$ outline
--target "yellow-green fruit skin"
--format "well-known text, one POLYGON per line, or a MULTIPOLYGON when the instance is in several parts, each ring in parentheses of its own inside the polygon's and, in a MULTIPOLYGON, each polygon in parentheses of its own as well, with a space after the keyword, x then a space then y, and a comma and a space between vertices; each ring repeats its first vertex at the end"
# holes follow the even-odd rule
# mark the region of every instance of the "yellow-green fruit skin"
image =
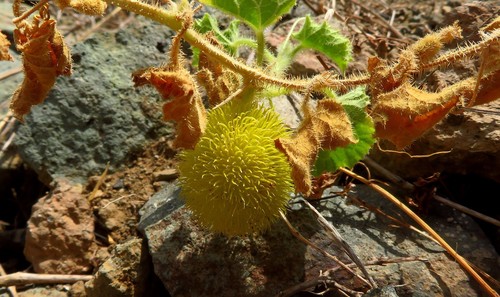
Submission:
POLYGON ((187 206, 202 224, 215 232, 219 232, 229 236, 248 234, 265 230, 279 217, 279 212, 284 209, 294 188, 290 177, 291 169, 286 157, 275 148, 274 140, 281 137, 286 137, 290 135, 275 111, 266 108, 254 106, 242 112, 235 110, 242 108, 232 104, 227 104, 209 113, 207 126, 205 132, 193 150, 186 150, 181 153, 179 163, 181 195, 185 200, 187 206))

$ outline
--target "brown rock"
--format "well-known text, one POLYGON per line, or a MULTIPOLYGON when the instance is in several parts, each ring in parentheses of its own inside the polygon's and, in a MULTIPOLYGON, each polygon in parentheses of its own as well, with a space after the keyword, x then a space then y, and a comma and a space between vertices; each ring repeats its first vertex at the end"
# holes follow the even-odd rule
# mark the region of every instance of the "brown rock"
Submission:
POLYGON ((52 192, 38 201, 32 208, 32 214, 28 222, 25 248, 24 253, 26 257, 33 265, 35 272, 40 273, 81 274, 89 271, 92 267, 91 260, 96 247, 94 241, 94 224, 92 212, 89 204, 82 192, 81 185, 74 185, 63 179, 56 180, 56 186, 52 192))
POLYGON ((121 244, 118 244, 112 252, 112 256, 100 266, 98 271, 93 279, 85 283, 86 296, 93 297, 136 296, 140 297, 145 296, 168 296, 161 283, 155 278, 151 262, 151 258, 147 252, 147 248, 142 239, 137 238, 133 238, 121 244))
POLYGON ((178 177, 178 173, 177 169, 173 168, 169 168, 164 170, 156 172, 153 173, 154 179, 156 181, 170 181, 175 179, 178 177))

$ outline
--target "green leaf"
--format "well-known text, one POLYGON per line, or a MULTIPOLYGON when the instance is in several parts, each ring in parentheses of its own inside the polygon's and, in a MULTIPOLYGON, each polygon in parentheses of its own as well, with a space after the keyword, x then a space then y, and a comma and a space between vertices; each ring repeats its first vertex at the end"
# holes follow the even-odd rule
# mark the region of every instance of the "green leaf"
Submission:
MULTIPOLYGON (((234 56, 238 55, 238 48, 243 42, 249 40, 246 38, 241 38, 239 34, 239 25, 240 21, 234 19, 225 30, 220 30, 218 22, 215 18, 208 14, 206 14, 201 18, 196 20, 194 26, 195 30, 202 33, 212 32, 217 39, 227 52, 234 56)), ((199 57, 199 49, 195 47, 192 47, 193 54, 192 63, 194 67, 198 67, 199 57)))
POLYGON ((225 30, 220 30, 217 20, 210 15, 206 14, 200 19, 196 20, 195 25, 195 30, 201 33, 213 32, 218 41, 219 41, 230 54, 235 55, 237 52, 238 47, 236 43, 240 39, 239 30, 239 20, 233 20, 225 30))
POLYGON ((297 0, 199 0, 201 3, 212 6, 245 22, 256 31, 263 32, 266 27, 276 22, 283 15, 289 11, 295 4, 297 0))
POLYGON ((325 22, 318 24, 314 23, 309 16, 307 16, 304 24, 299 32, 293 34, 293 37, 300 42, 300 48, 307 48, 315 50, 325 54, 329 58, 337 64, 343 72, 346 68, 348 63, 352 58, 351 54, 352 48, 350 41, 336 30, 331 27, 325 22))
POLYGON ((316 176, 324 172, 334 172, 340 167, 351 167, 364 157, 369 151, 375 142, 373 135, 375 131, 374 124, 370 116, 366 113, 365 108, 369 102, 369 98, 365 93, 364 88, 360 87, 336 99, 345 109, 350 119, 353 124, 353 128, 358 141, 357 143, 333 150, 324 150, 320 151, 312 173, 316 176))

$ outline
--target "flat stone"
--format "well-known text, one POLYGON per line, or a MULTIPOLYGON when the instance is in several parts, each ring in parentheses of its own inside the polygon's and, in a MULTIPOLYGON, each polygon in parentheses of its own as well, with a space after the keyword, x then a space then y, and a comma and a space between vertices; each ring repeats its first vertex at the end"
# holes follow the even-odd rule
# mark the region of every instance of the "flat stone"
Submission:
MULTIPOLYGON (((259 235, 228 238, 222 235, 209 232, 197 223, 190 211, 183 207, 176 184, 171 184, 151 198, 141 212, 140 231, 146 236, 156 273, 172 296, 273 296, 293 286, 318 276, 321 271, 337 267, 335 262, 303 243, 293 236, 282 221, 278 221, 271 229, 259 235)), ((423 260, 401 261, 384 265, 370 265, 366 267, 379 286, 393 287, 399 296, 481 296, 480 292, 476 291, 477 286, 459 266, 439 245, 425 237, 406 229, 393 227, 388 219, 377 217, 372 213, 349 203, 349 199, 338 197, 322 201, 314 204, 324 217, 335 227, 363 262, 384 258, 415 257, 423 260)), ((471 228, 461 229, 459 238, 452 230, 457 227, 446 222, 450 214, 445 216, 423 218, 430 224, 454 246, 468 245, 470 250, 460 249, 463 256, 477 255, 472 261, 491 272, 499 268, 496 262, 497 256, 492 246, 471 219, 466 219, 471 228), (472 236, 478 237, 477 242, 469 242, 472 236)), ((345 254, 329 240, 328 236, 308 210, 298 204, 293 204, 293 210, 288 211, 287 216, 292 225, 305 237, 316 245, 347 263, 351 262, 345 254)), ((357 186, 352 194, 392 215, 402 213, 397 208, 364 186, 357 186)), ((336 281, 354 290, 367 291, 368 287, 344 270, 339 270, 333 275, 336 281)), ((405 215, 399 218, 411 222, 405 215)))

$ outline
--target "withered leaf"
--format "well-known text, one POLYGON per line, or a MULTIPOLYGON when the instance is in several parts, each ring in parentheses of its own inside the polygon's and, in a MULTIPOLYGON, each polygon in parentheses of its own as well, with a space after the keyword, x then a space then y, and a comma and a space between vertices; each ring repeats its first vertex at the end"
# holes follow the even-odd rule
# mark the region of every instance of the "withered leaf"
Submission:
POLYGON ((205 53, 201 52, 199 58, 199 66, 200 70, 196 73, 199 83, 205 88, 210 105, 214 106, 223 101, 237 90, 241 83, 241 77, 232 71, 211 60, 205 53))
POLYGON ((431 93, 420 90, 408 84, 403 85, 393 91, 379 95, 372 109, 372 115, 375 119, 376 125, 376 136, 390 141, 395 144, 398 148, 403 148, 419 137, 438 122, 459 102, 460 96, 474 88, 474 81, 463 81, 448 87, 437 93, 431 93))
POLYGON ((10 43, 6 36, 2 33, 0 31, 0 61, 12 61, 13 59, 8 50, 10 45, 10 43))
POLYGON ((496 36, 496 38, 487 48, 483 50, 481 58, 482 64, 480 70, 482 74, 479 81, 479 91, 471 105, 478 105, 490 102, 500 98, 500 21, 500 17, 498 17, 483 29, 484 31, 492 35, 489 36, 496 36))
POLYGON ((311 168, 314 163, 320 149, 333 149, 357 142, 353 131, 351 123, 347 114, 341 105, 331 98, 319 101, 315 112, 303 120, 301 126, 296 134, 293 138, 280 138, 275 141, 276 147, 286 155, 292 167, 292 178, 295 184, 296 191, 304 194, 308 197, 311 193, 311 168))
POLYGON ((57 75, 71 75, 71 59, 69 50, 65 44, 61 35, 55 27, 56 21, 39 16, 35 16, 31 25, 23 21, 14 32, 14 36, 17 48, 22 54, 23 64, 25 76, 23 82, 14 93, 10 104, 10 108, 17 119, 22 120, 23 116, 29 112, 32 106, 42 102, 56 81, 57 75))
POLYGON ((159 91, 164 100, 170 101, 164 104, 163 109, 164 119, 176 121, 177 136, 174 141, 174 147, 181 148, 192 149, 195 145, 205 130, 206 124, 206 111, 192 76, 187 70, 180 68, 173 70, 166 68, 161 68, 151 67, 146 69, 135 71, 132 76, 135 86, 141 86, 145 84, 151 84, 159 91))
POLYGON ((483 76, 480 82, 480 89, 474 102, 475 103, 471 106, 485 104, 491 102, 500 98, 500 69, 496 71, 483 76))
POLYGON ((68 7, 70 7, 81 13, 89 15, 103 15, 107 6, 106 2, 99 0, 55 0, 56 5, 61 9, 68 7))

